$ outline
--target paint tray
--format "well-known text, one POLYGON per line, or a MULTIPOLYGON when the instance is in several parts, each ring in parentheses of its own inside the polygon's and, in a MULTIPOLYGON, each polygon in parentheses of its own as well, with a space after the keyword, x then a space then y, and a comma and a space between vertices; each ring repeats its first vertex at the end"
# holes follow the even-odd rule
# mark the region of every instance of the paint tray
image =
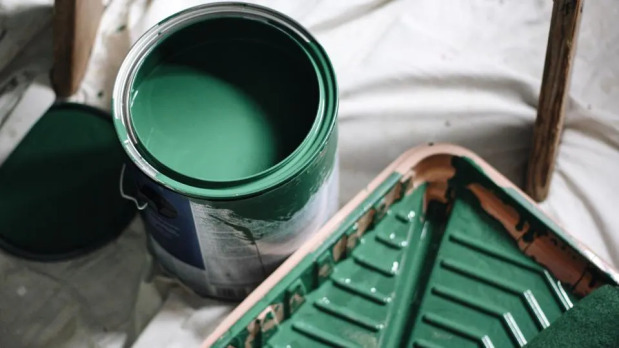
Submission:
POLYGON ((345 207, 305 245, 295 253, 225 319, 203 345, 217 347, 474 347, 498 347, 523 346, 581 298, 603 284, 617 284, 618 274, 540 211, 538 207, 511 183, 473 153, 453 145, 437 145, 410 150, 391 165, 345 207))

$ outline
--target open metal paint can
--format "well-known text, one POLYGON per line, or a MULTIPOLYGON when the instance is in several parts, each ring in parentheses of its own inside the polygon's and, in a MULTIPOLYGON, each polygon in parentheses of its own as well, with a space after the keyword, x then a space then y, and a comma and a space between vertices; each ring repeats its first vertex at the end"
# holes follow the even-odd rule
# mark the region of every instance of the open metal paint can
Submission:
POLYGON ((334 73, 325 51, 306 30, 290 18, 264 7, 237 3, 220 3, 191 8, 165 19, 142 36, 129 52, 119 71, 113 94, 114 121, 120 141, 134 164, 128 167, 139 189, 135 198, 149 233, 149 245, 161 265, 200 294, 222 298, 239 299, 249 293, 289 255, 304 243, 337 210, 337 89, 334 73))

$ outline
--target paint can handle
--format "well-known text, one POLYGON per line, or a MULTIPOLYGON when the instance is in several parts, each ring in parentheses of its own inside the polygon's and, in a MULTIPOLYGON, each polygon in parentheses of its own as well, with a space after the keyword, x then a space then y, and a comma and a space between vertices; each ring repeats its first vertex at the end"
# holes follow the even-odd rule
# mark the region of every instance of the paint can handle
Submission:
POLYGON ((130 201, 134 202, 138 210, 145 210, 148 205, 148 203, 144 203, 140 204, 138 200, 134 197, 125 193, 124 190, 124 176, 126 165, 127 164, 123 164, 121 170, 119 184, 119 189, 121 197, 130 201))

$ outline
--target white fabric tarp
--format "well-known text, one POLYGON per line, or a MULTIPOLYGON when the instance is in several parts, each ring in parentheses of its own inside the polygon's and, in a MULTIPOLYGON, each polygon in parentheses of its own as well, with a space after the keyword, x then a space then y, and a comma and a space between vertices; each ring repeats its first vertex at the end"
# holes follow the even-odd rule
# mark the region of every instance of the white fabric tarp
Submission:
MULTIPOLYGON (((429 142, 453 142, 474 150, 517 184, 522 183, 532 135, 552 5, 552 0, 519 1, 511 0, 402 0, 306 1, 272 0, 258 2, 290 15, 308 28, 318 39, 330 55, 338 77, 340 94, 339 147, 341 171, 340 204, 347 201, 397 156, 410 147, 429 142)), ((197 297, 176 282, 163 276, 146 251, 143 225, 137 218, 116 241, 86 256, 66 262, 44 263, 25 261, 0 252, 0 347, 171 347, 196 347, 234 305, 197 297)), ((619 215, 614 210, 619 198, 619 46, 619 2, 612 0, 586 1, 579 38, 566 123, 549 197, 542 206, 575 236, 615 266, 619 266, 619 215)), ((52 97, 43 77, 51 66, 50 26, 52 1, 0 1, 0 163, 51 101, 52 97)), ((204 1, 111 0, 107 7, 84 81, 72 100, 108 109, 116 71, 131 44, 149 27, 174 12, 204 1)))

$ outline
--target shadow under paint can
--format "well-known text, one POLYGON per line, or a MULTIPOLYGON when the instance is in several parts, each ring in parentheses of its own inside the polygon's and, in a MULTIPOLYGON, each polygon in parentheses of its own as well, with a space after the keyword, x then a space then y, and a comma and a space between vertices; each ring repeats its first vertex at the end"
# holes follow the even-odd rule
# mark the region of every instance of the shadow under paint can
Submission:
POLYGON ((200 294, 237 300, 245 296, 271 273, 284 259, 302 245, 337 209, 338 176, 337 163, 337 90, 334 72, 324 50, 305 29, 288 17, 261 6, 236 3, 221 3, 195 7, 169 17, 145 33, 132 48, 121 67, 115 84, 113 105, 115 125, 120 141, 133 163, 127 168, 138 187, 136 201, 148 230, 150 248, 162 266, 200 294))

